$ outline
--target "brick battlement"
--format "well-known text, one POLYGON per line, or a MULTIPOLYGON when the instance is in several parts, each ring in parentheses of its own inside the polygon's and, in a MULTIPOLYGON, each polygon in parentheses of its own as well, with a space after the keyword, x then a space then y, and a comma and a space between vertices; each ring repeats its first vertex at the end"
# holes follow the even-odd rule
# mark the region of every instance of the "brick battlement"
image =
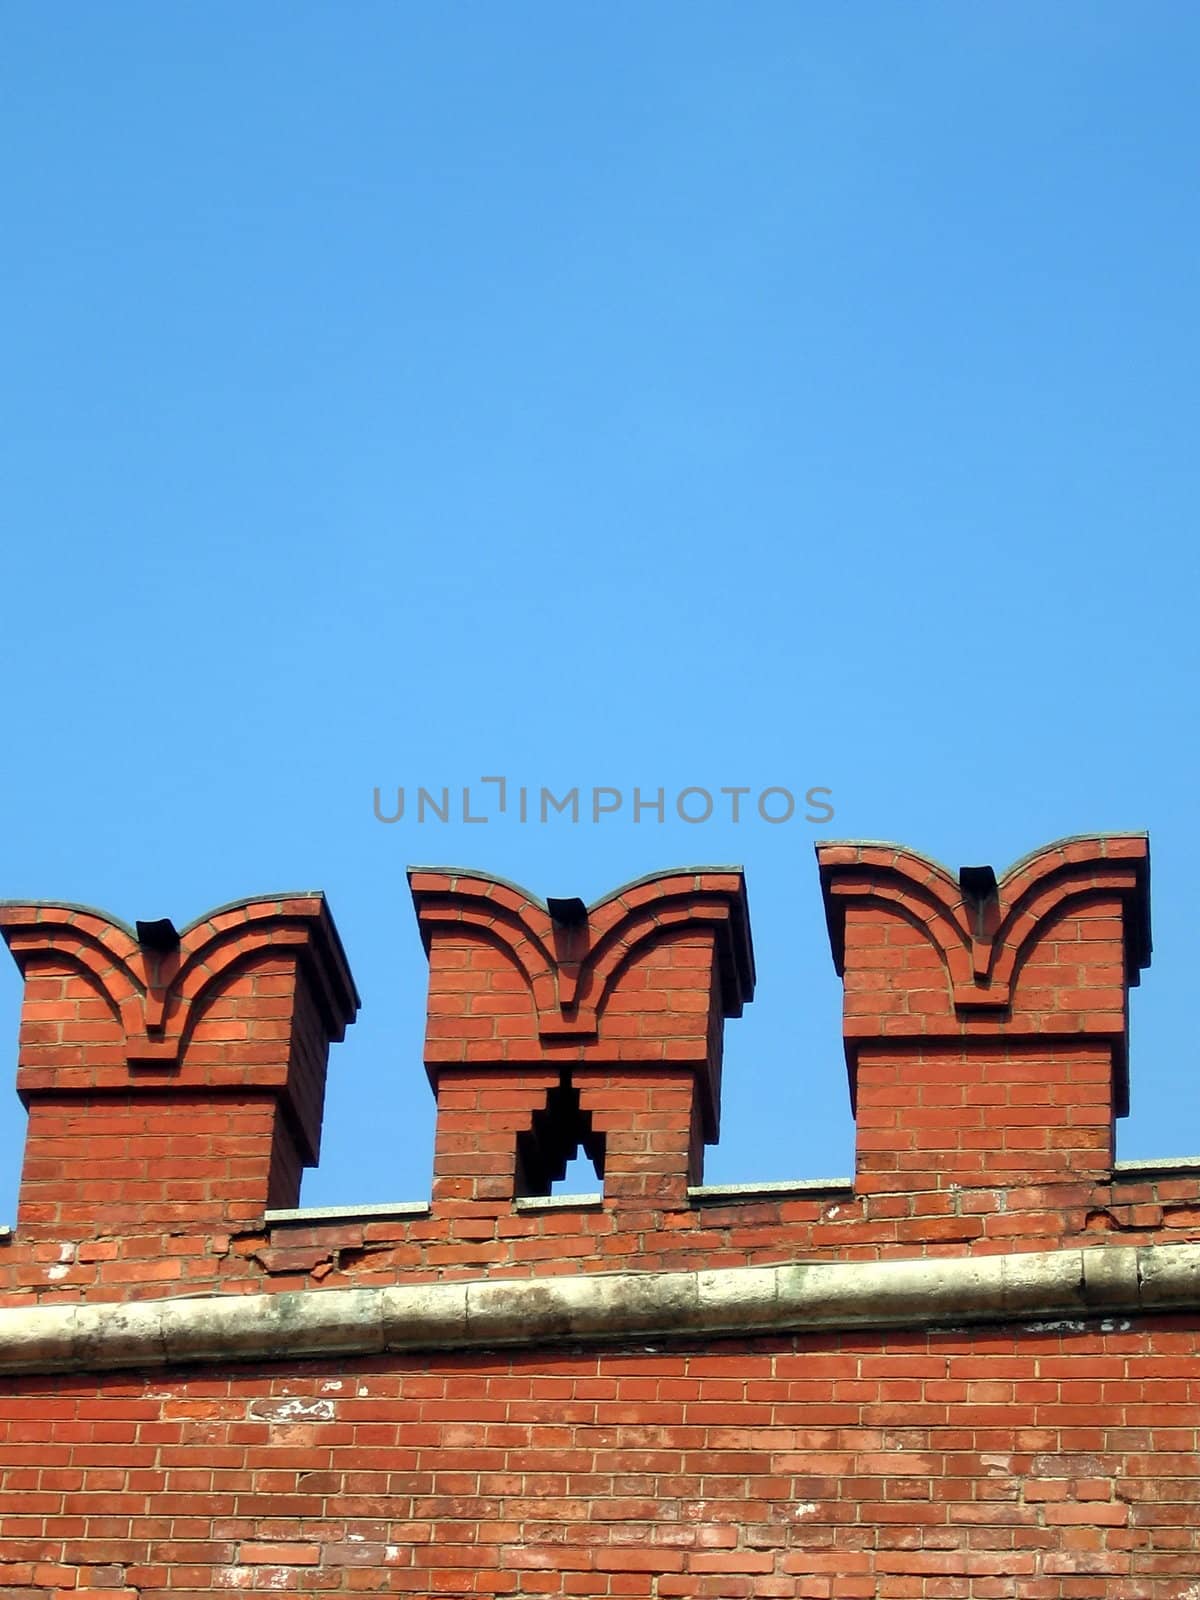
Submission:
POLYGON ((845 986, 844 1040, 857 1143, 853 1175, 755 1187, 704 1184, 703 1153, 719 1136, 723 1029, 753 999, 755 974, 745 883, 734 867, 676 869, 627 885, 592 905, 537 897, 477 871, 414 869, 410 884, 430 969, 424 1067, 437 1102, 432 1196, 391 1206, 299 1208, 301 1171, 317 1160, 328 1054, 359 1005, 329 909, 318 893, 246 901, 178 930, 58 904, 0 905, 0 927, 25 978, 17 1084, 30 1115, 16 1228, 0 1245, 0 1597, 44 1600, 74 1589, 110 1600, 181 1600, 227 1590, 722 1600, 1197 1600, 1200 1495, 1200 1159, 1115 1163, 1113 1125, 1128 1107, 1128 992, 1150 960, 1147 839, 1115 834, 1058 841, 997 876, 988 868, 947 869, 891 844, 822 844, 816 853, 834 959, 845 986), (577 1149, 597 1167, 595 1195, 554 1192, 577 1149))
POLYGON ((0 1251, 2 1301, 141 1298, 205 1289, 241 1292, 448 1278, 765 1265, 784 1258, 878 1259, 1200 1237, 1200 1170, 1181 1164, 1120 1170, 1113 1162, 1113 1121, 1127 1109, 1127 991, 1149 959, 1147 840, 1141 835, 1066 840, 1028 856, 998 880, 981 868, 961 876, 896 846, 825 844, 817 852, 835 963, 845 982, 845 1039, 857 1133, 856 1173, 843 1183, 705 1189, 702 1151, 718 1134, 723 1023, 753 998, 754 969, 745 886, 739 869, 687 869, 640 879, 595 903, 549 902, 483 874, 418 868, 409 877, 430 971, 425 1067, 438 1102, 432 1202, 327 1214, 298 1209, 300 1170, 317 1159, 327 1049, 353 1018, 358 1002, 331 916, 319 894, 225 906, 176 935, 169 924, 130 929, 93 911, 53 905, 0 906, 0 925, 27 980, 17 1086, 31 1114, 16 1233, 0 1251), (580 1147, 594 1159, 604 1192, 572 1200, 550 1192, 580 1147))

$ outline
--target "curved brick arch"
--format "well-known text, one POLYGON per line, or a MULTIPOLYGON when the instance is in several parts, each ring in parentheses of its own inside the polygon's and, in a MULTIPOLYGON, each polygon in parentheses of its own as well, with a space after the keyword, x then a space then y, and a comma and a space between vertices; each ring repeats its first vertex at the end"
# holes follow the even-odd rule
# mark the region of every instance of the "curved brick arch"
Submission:
POLYGON ((122 974, 125 982, 114 998, 118 1000, 126 993, 144 986, 145 975, 140 946, 125 925, 99 911, 52 902, 0 902, 0 931, 20 964, 20 952, 32 953, 45 946, 63 951, 90 950, 89 965, 98 972, 111 971, 122 974))
POLYGON ((0 930, 24 976, 28 964, 40 957, 53 958, 89 977, 128 1035, 139 1028, 146 983, 144 959, 140 948, 127 927, 99 911, 50 902, 0 903, 0 930))
POLYGON ((416 869, 408 874, 422 938, 427 952, 436 933, 474 931, 504 945, 527 982, 538 1012, 554 1003, 554 958, 549 947, 553 927, 548 913, 536 898, 498 879, 446 869, 416 869))
POLYGON ((1007 997, 1026 954, 1047 924, 1074 903, 1095 896, 1114 897, 1129 908, 1126 935, 1126 978, 1135 985, 1150 953, 1149 921, 1146 913, 1149 848, 1145 835, 1112 836, 1083 836, 1055 842, 1019 860, 1002 875, 998 884, 1000 922, 992 942, 990 976, 1007 997))
POLYGON ((596 989, 589 1005, 594 1016, 600 1012, 623 967, 656 938, 685 929, 712 928, 722 972, 722 1013, 728 1017, 739 1016, 753 989, 753 963, 746 932, 744 886, 739 873, 699 872, 658 875, 653 881, 615 892, 589 911, 589 920, 599 933, 585 965, 596 989), (621 907, 619 915, 609 908, 621 907))
POLYGON ((848 905, 891 904, 912 924, 922 930, 943 962, 956 995, 972 983, 972 938, 959 886, 944 867, 912 850, 890 845, 840 843, 816 847, 836 970, 841 976, 845 971, 846 915, 848 905))
POLYGON ((176 961, 165 987, 187 1009, 201 1002, 212 983, 227 975, 235 965, 267 952, 289 953, 305 964, 333 1038, 340 1039, 360 1003, 323 893, 316 892, 249 899, 219 908, 195 920, 183 929, 176 961))

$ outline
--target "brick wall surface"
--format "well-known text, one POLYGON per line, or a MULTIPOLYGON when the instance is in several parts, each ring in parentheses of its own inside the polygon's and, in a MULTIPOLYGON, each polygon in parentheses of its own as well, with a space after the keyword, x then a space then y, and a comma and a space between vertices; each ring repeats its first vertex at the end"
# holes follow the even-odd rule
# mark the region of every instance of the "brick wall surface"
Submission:
MULTIPOLYGON (((0 1248, 0 1369, 6 1313, 81 1302, 120 1312, 129 1302, 424 1283, 1083 1250, 1200 1242, 1200 1168, 1114 1166, 1113 1122, 1127 1107, 1127 990, 1149 959, 1146 840, 1122 835, 1047 846, 997 880, 979 869, 960 877, 897 847, 834 844, 817 852, 835 961, 845 981, 846 1052, 857 1130, 856 1174, 842 1183, 727 1193, 703 1188, 702 1153, 718 1134, 722 1027, 751 998, 755 979, 743 882, 727 868, 661 874, 588 907, 552 906, 487 877, 416 871, 411 884, 431 967, 425 1065, 439 1106, 431 1203, 327 1216, 296 1214, 301 1168, 317 1160, 326 1055, 358 1006, 335 929, 320 896, 247 903, 152 943, 97 913, 47 906, 0 906, 0 923, 26 978, 18 1081, 30 1121, 17 1230, 0 1248), (564 1203, 546 1195, 578 1143, 597 1159, 604 1193, 564 1203)), ((228 1591, 363 1591, 445 1596, 1006 1597, 1028 1600, 1200 1600, 1200 1315, 1192 1307, 1165 1315, 994 1317, 985 1325, 849 1328, 629 1339, 601 1347, 566 1338, 488 1349, 264 1361, 222 1351, 205 1363, 103 1372, 80 1356, 67 1371, 13 1370, 0 1379, 0 1599, 77 1591, 135 1599, 228 1591)))

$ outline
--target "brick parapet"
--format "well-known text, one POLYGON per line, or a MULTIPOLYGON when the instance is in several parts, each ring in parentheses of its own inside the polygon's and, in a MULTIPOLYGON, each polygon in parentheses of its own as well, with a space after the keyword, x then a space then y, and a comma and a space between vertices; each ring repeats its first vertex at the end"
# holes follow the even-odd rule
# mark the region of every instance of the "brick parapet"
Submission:
MULTIPOLYGON (((745 889, 684 876, 672 921, 651 923, 605 991, 627 997, 576 1028, 587 981, 560 948, 531 982, 515 951, 539 904, 524 895, 501 939, 485 929, 490 880, 426 886, 431 964, 429 1067, 439 1098, 439 1153, 432 1201, 330 1214, 296 1209, 300 1165, 315 1149, 326 1050, 354 994, 316 920, 302 921, 316 965, 284 937, 236 961, 188 1037, 182 1011, 99 917, 89 962, 65 963, 57 935, 23 951, 29 1004, 62 1003, 39 982, 68 983, 71 1017, 27 1012, 21 1069, 32 1127, 19 1226, 0 1253, 0 1600, 181 1600, 224 1592, 657 1600, 1198 1600, 1200 1165, 1113 1164, 1110 1122, 1121 1113, 1126 989, 1147 954, 1144 846, 1118 838, 1055 845, 990 886, 986 871, 955 878, 910 855, 900 868, 915 905, 896 913, 897 862, 861 845, 825 859, 826 885, 846 889, 831 924, 847 983, 847 1036, 861 1132, 855 1173, 845 1180, 736 1192, 699 1184, 699 1149, 714 1131, 721 1027, 751 967, 728 962, 745 889), (574 1200, 547 1193, 572 1138, 603 1159, 603 1193, 574 1200), (1027 936, 1000 937, 1023 913, 1039 906, 1027 936), (105 1029, 69 1038, 44 1023, 105 1029)), ((593 908, 565 905, 566 926, 591 941, 593 908)), ((295 907, 263 915, 282 937, 295 907)))

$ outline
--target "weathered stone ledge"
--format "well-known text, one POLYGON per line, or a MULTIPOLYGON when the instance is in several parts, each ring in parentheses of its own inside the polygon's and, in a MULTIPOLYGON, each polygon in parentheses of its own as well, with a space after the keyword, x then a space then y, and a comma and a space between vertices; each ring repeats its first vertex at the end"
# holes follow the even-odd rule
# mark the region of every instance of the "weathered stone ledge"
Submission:
POLYGON ((0 1370, 9 1373, 93 1371, 199 1362, 213 1363, 585 1342, 611 1342, 650 1336, 688 1339, 821 1329, 911 1327, 1177 1311, 1200 1307, 1200 1243, 846 1263, 806 1263, 693 1272, 606 1274, 183 1298, 112 1304, 75 1303, 0 1310, 0 1370))

